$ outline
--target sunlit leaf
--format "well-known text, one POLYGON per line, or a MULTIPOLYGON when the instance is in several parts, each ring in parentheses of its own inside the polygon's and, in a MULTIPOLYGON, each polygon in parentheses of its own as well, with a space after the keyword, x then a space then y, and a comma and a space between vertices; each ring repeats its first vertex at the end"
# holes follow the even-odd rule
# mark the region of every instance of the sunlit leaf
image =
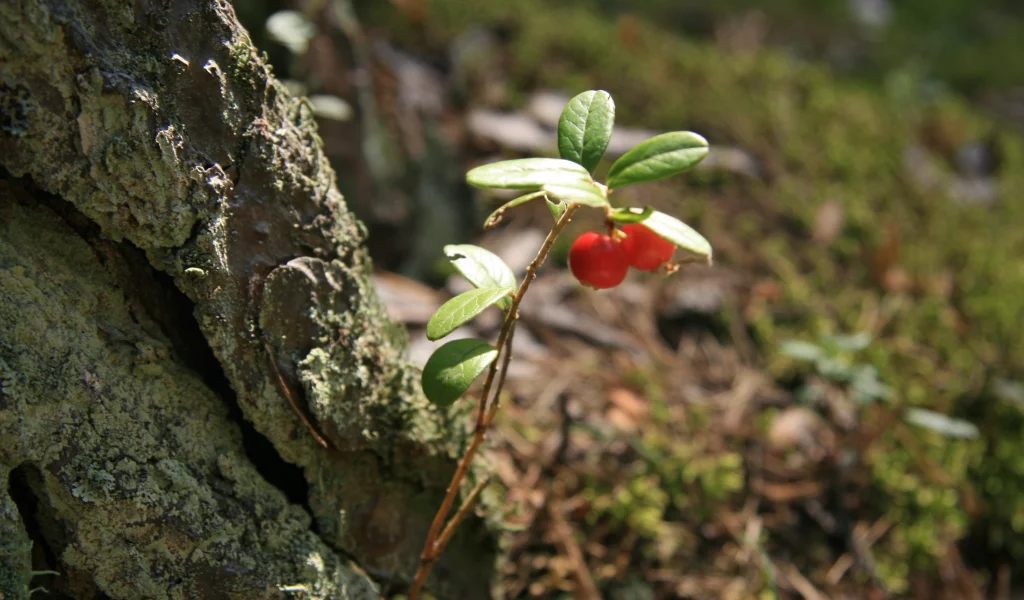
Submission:
POLYGON ((815 368, 821 376, 831 381, 844 383, 849 382, 856 376, 858 369, 847 360, 842 357, 827 355, 816 361, 815 368))
POLYGON ((619 224, 627 224, 638 223, 644 221, 653 214, 654 209, 650 207, 642 208, 629 207, 631 208, 619 208, 613 209, 610 216, 611 220, 619 224))
POLYGON ((563 159, 541 158, 526 158, 493 163, 474 168, 467 173, 466 178, 467 182, 477 187, 490 188, 517 189, 536 190, 549 183, 591 181, 589 172, 579 164, 563 159))
POLYGON ((799 360, 812 362, 824 358, 825 354, 822 348, 813 343, 799 340, 785 340, 779 344, 779 352, 792 358, 799 360))
POLYGON ((543 185, 543 190, 550 196, 559 199, 568 204, 578 204, 597 207, 603 207, 608 206, 608 200, 597 185, 588 181, 578 181, 574 182, 562 182, 543 185))
POLYGON ((428 399, 435 404, 442 406, 448 406, 465 393, 472 383, 496 358, 498 353, 497 349, 482 340, 474 339, 461 339, 445 343, 432 354, 423 368, 421 380, 423 390, 428 399))
POLYGON ((967 421, 955 418, 930 410, 914 407, 905 410, 904 417, 907 422, 939 433, 947 437, 969 439, 974 439, 978 437, 979 433, 978 427, 967 421))
POLYGON ((667 178, 689 169, 705 158, 708 152, 708 142, 700 135, 690 132, 671 132, 656 136, 639 144, 620 157, 609 170, 607 184, 610 188, 618 188, 635 184, 655 181, 667 178))
POLYGON ((316 36, 317 28, 302 12, 291 10, 283 10, 271 14, 267 19, 264 26, 271 39, 283 45, 291 52, 297 56, 303 55, 307 51, 310 41, 316 36))
POLYGON ((855 372, 850 383, 851 390, 856 401, 861 404, 865 404, 889 398, 892 393, 891 388, 880 381, 878 377, 877 369, 870 365, 862 365, 855 372))
POLYGON ((1002 401, 1019 405, 1024 409, 1024 386, 1021 382, 1002 378, 995 378, 992 383, 992 391, 996 398, 1002 401))
POLYGON ((669 215, 654 210, 649 217, 642 222, 645 226, 661 237, 686 250, 706 257, 707 262, 711 264, 712 250, 710 243, 691 227, 669 215))
POLYGON ((558 144, 560 157, 578 163, 591 172, 597 166, 607 147, 612 134, 615 114, 615 103, 607 92, 591 90, 578 95, 571 100, 561 114, 558 126, 558 144))
POLYGON ((499 287, 495 286, 474 289, 458 295, 444 303, 428 321, 426 336, 429 340, 439 340, 481 313, 488 307, 497 303, 500 299, 513 291, 513 287, 499 287))
POLYGON ((838 335, 825 337, 824 341, 834 347, 838 350, 846 352, 857 352, 863 350, 869 346, 872 340, 870 333, 866 332, 861 332, 851 335, 838 335))
POLYGON ((351 105, 341 98, 333 95, 325 94, 315 94, 307 97, 316 118, 329 119, 343 122, 351 120, 354 113, 351 105))
MULTIPOLYGON (((444 254, 449 257, 454 267, 475 287, 480 288, 490 287, 509 288, 516 286, 515 275, 511 268, 499 257, 486 249, 471 245, 448 245, 444 247, 444 254)), ((507 309, 511 304, 511 299, 506 296, 498 300, 498 306, 503 309, 507 309)))

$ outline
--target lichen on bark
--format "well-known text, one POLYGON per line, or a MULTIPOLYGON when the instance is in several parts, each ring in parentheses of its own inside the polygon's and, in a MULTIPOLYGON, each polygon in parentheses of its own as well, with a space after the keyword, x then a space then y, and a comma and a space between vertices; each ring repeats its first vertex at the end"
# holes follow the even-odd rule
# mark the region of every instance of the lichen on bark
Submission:
MULTIPOLYGON (((76 234, 66 222, 7 181, 0 194, 0 288, 4 289, 0 311, 3 411, 0 415, 0 463, 28 470, 28 490, 53 514, 44 537, 48 546, 60 555, 61 591, 101 590, 112 597, 179 597, 208 588, 231 597, 260 597, 268 590, 290 584, 310 587, 312 597, 375 598, 372 583, 345 564, 310 528, 310 516, 265 482, 244 454, 237 426, 228 417, 227 408, 195 373, 182 366, 160 326, 124 291, 139 282, 118 280, 110 263, 122 260, 109 248, 98 250, 76 234)), ((24 563, 8 573, 21 573, 22 589, 9 583, 4 597, 24 597, 24 563)), ((11 545, 11 556, 30 554, 25 534, 11 545)), ((17 528, 19 521, 5 509, 3 529, 17 528)))
MULTIPOLYGON (((0 6, 0 173, 0 361, 0 473, 19 470, 48 525, 42 533, 25 530, 7 496, 0 494, 0 531, 12 531, 15 550, 44 539, 62 574, 55 579, 72 598, 96 589, 112 597, 273 597, 294 593, 326 598, 363 598, 373 594, 368 578, 340 556, 351 556, 370 574, 401 583, 415 570, 420 544, 462 441, 460 429, 424 401, 402 356, 403 344, 372 291, 361 226, 344 207, 306 102, 291 98, 267 71, 226 2, 213 0, 12 1, 0 6), (197 325, 244 416, 284 460, 300 468, 308 485, 308 514, 267 483, 244 451, 224 397, 199 376, 175 330, 197 325), (191 302, 194 321, 163 314, 149 298, 163 285, 160 273, 191 302), (318 444, 284 396, 287 389, 330 447, 318 444)), ((464 598, 485 595, 494 546, 476 521, 446 555, 442 589, 464 598)), ((0 543, 0 591, 24 596, 25 563, 0 543)))

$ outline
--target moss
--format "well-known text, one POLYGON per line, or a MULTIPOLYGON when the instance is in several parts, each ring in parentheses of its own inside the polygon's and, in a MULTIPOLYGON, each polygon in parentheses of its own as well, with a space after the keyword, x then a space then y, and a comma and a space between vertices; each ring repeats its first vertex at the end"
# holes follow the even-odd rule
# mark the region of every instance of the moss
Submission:
MULTIPOLYGON (((924 571, 933 568, 936 558, 944 556, 948 545, 962 538, 967 531, 968 519, 960 499, 961 489, 965 489, 968 475, 967 468, 978 464, 980 445, 963 441, 950 441, 937 434, 921 435, 925 445, 925 457, 907 448, 891 436, 876 444, 868 458, 878 488, 886 500, 881 506, 885 518, 891 522, 900 524, 874 551, 882 562, 903 563, 913 569, 924 571), (921 472, 921 460, 932 461, 933 470, 921 472)), ((906 586, 905 581, 896 588, 906 586)))
MULTIPOLYGON (((885 23, 864 26, 849 3, 838 1, 788 0, 767 4, 750 0, 710 3, 693 0, 656 0, 639 5, 623 0, 582 0, 581 4, 596 5, 611 14, 635 15, 689 33, 709 37, 714 33, 727 32, 737 25, 763 29, 749 37, 756 39, 761 35, 771 43, 782 45, 795 54, 804 57, 823 57, 851 76, 874 82, 910 76, 931 78, 966 92, 1012 87, 1024 73, 1020 41, 1024 20, 1012 4, 998 0, 976 1, 966 0, 910 1, 891 6, 885 23)), ((738 35, 740 44, 751 43, 738 35)))
POLYGON ((647 474, 639 474, 631 477, 622 485, 611 490, 604 490, 599 487, 586 490, 583 496, 592 504, 593 518, 599 519, 608 517, 614 525, 627 527, 644 538, 654 540, 665 530, 664 515, 670 501, 657 478, 647 474))

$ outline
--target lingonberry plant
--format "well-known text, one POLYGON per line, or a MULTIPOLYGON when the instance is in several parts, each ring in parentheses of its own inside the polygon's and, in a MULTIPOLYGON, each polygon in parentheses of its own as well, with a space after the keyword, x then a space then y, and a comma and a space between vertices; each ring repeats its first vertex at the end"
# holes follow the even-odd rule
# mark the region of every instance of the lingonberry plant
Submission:
POLYGON ((494 304, 504 311, 504 318, 495 346, 478 339, 461 339, 445 343, 431 355, 422 372, 422 387, 429 401, 446 408, 464 394, 476 378, 487 371, 478 403, 473 437, 455 472, 429 531, 408 599, 417 600, 432 567, 486 484, 486 480, 474 486, 450 521, 445 524, 462 483, 498 409, 520 303, 557 238, 579 208, 587 207, 603 211, 607 233, 585 232, 573 243, 569 255, 570 270, 581 283, 600 290, 615 287, 623 281, 630 265, 644 271, 674 272, 680 263, 671 261, 678 248, 689 254, 679 262, 711 262, 711 246, 699 233, 675 218, 651 208, 612 207, 608 198, 614 190, 630 185, 661 180, 690 169, 708 154, 706 139, 692 132, 672 132, 658 135, 632 148, 611 165, 604 185, 591 177, 607 148, 614 124, 614 103, 608 92, 591 90, 574 97, 563 110, 558 127, 558 147, 561 158, 530 158, 498 162, 471 169, 466 180, 476 187, 522 190, 524 194, 497 209, 486 221, 485 228, 498 224, 507 210, 531 200, 543 199, 555 220, 553 226, 518 286, 513 270, 493 253, 472 245, 450 245, 443 249, 455 267, 475 288, 444 303, 427 323, 427 339, 440 340, 494 304))

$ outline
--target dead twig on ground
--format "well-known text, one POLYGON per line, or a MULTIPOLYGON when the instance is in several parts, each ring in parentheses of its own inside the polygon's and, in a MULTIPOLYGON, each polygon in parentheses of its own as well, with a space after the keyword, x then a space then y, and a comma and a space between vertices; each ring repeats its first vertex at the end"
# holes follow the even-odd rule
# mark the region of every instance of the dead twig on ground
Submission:
POLYGON ((548 502, 548 513, 552 521, 554 532, 563 551, 570 560, 578 587, 574 596, 578 600, 595 600, 600 598, 600 593, 592 577, 581 549, 574 537, 572 529, 560 513, 561 502, 548 502))

